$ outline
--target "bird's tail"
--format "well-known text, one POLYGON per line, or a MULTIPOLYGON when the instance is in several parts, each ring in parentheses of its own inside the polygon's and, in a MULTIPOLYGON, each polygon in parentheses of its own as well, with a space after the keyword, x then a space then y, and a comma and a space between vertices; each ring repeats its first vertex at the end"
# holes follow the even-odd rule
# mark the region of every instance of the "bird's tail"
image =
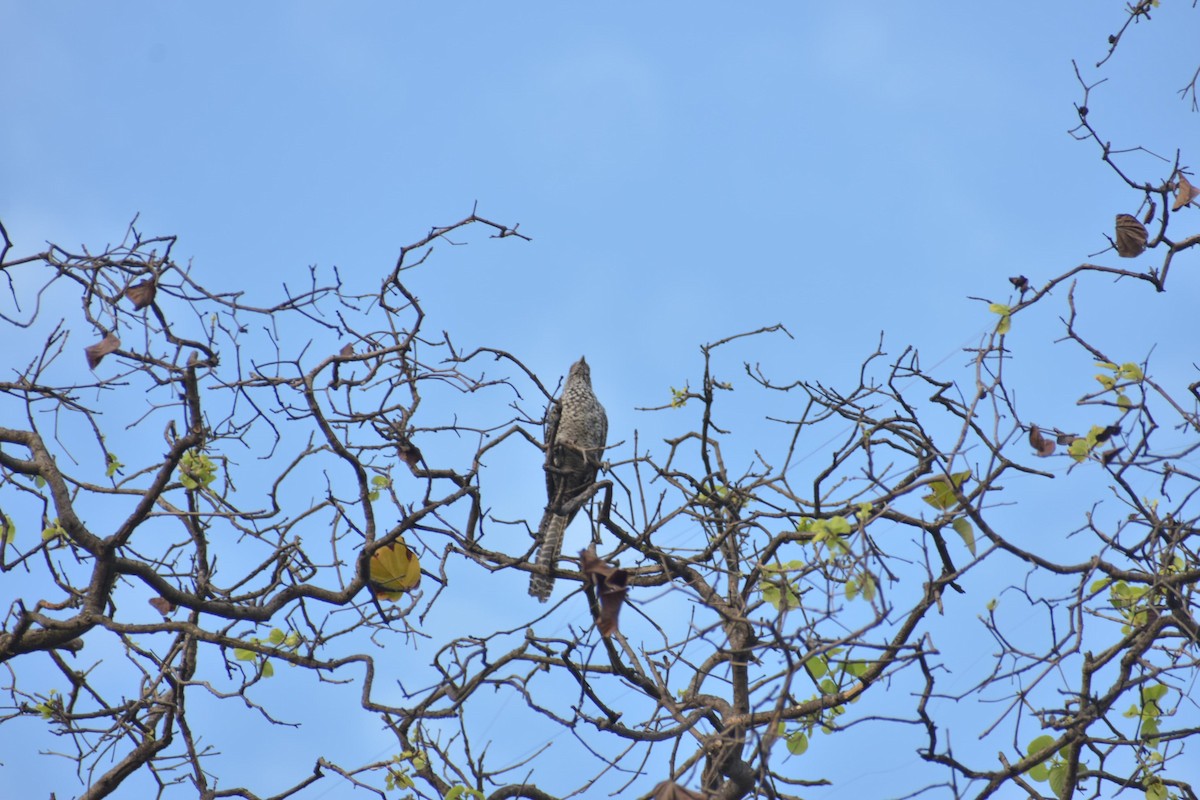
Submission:
POLYGON ((560 558, 565 530, 570 517, 554 514, 547 510, 539 526, 539 538, 541 543, 536 562, 535 571, 531 572, 529 594, 545 603, 551 595, 555 581, 554 571, 560 558))

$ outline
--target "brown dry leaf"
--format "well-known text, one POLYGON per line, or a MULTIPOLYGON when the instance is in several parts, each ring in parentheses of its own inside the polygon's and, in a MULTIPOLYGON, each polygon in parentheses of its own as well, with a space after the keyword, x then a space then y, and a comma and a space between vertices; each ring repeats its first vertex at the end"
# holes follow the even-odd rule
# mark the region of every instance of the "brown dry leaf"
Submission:
POLYGON ((106 337, 99 342, 85 348, 85 353, 89 367, 95 369, 103 358, 104 356, 117 350, 120 346, 120 339, 113 333, 109 333, 106 337))
POLYGON ((1145 250, 1148 239, 1148 234, 1144 225, 1130 214, 1117 214, 1116 219, 1116 234, 1115 247, 1120 257, 1130 258, 1138 256, 1145 250))
POLYGON ((1118 434, 1122 431, 1119 425, 1109 425, 1096 435, 1095 440, 1098 443, 1104 443, 1114 435, 1118 434))
POLYGON ((422 457, 421 451, 406 438, 401 438, 397 443, 397 452, 401 459, 409 468, 415 474, 419 468, 422 457))
POLYGON ((652 800, 704 800, 704 795, 700 793, 688 789, 676 783, 669 781, 664 781, 655 786, 651 795, 652 800))
POLYGON ((1183 207, 1187 205, 1200 196, 1200 190, 1193 186, 1182 173, 1177 173, 1177 182, 1175 199, 1172 207, 1172 211, 1178 211, 1183 207))
POLYGON ((152 278, 130 287, 125 291, 125 295, 133 304, 135 310, 140 310, 151 304, 155 298, 156 290, 156 286, 152 278))
POLYGON ((175 610, 176 606, 165 598, 159 597, 148 599, 148 603, 157 610, 165 617, 175 610))
POLYGON ((1056 446, 1055 442, 1044 437, 1041 433, 1037 425, 1030 425, 1029 442, 1034 449, 1037 455, 1041 457, 1046 457, 1054 453, 1056 446))
POLYGON ((580 552, 581 569, 591 581, 597 592, 600 608, 600 612, 596 624, 602 636, 607 638, 618 629, 618 616, 628 591, 628 573, 624 570, 606 563, 598 557, 593 548, 580 552))
POLYGON ((1151 200, 1147 211, 1142 220, 1143 224, 1148 225, 1152 222, 1155 216, 1156 208, 1155 201, 1151 200))
POLYGON ((1069 446, 1080 437, 1076 434, 1070 433, 1058 433, 1056 437, 1056 442, 1060 445, 1069 446))

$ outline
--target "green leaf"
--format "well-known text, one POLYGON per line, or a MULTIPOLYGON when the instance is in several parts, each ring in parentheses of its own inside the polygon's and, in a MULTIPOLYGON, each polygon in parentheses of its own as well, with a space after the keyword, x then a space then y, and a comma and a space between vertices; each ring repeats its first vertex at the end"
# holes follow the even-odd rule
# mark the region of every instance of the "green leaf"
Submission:
POLYGON ((986 605, 987 611, 991 612, 995 610, 998 604, 997 598, 992 598, 986 605))
POLYGON ((278 645, 285 641, 286 635, 280 628, 273 628, 268 636, 268 640, 271 644, 278 645))
POLYGON ((1068 448, 1068 453, 1075 461, 1080 462, 1085 461, 1091 446, 1088 442, 1086 438, 1080 438, 1073 441, 1068 448))
POLYGON ((1050 787, 1057 797, 1062 798, 1066 798, 1066 782, 1068 774, 1068 769, 1066 764, 1061 764, 1050 768, 1048 778, 1050 787))
POLYGON ((815 680, 819 680, 827 674, 828 670, 828 665, 824 658, 820 656, 815 656, 807 661, 805 665, 811 677, 815 680))
POLYGON ((950 481, 938 479, 929 484, 931 492, 922 498, 928 504, 939 510, 948 510, 957 506, 957 499, 954 493, 954 487, 960 487, 970 475, 970 470, 949 475, 950 481))
POLYGON ((6 515, 0 514, 0 538, 6 543, 12 543, 15 537, 16 527, 11 518, 6 515))
POLYGON ((1111 376, 1107 375, 1096 375, 1095 378, 1105 390, 1111 390, 1115 387, 1116 383, 1115 379, 1111 376))
POLYGON ((1123 409, 1128 409, 1132 408, 1133 404, 1129 397, 1122 393, 1118 395, 1117 402, 1116 400, 1118 406, 1123 409))
POLYGON ((846 581, 844 588, 844 595, 847 600, 852 601, 857 597, 859 589, 857 579, 851 578, 846 581))
POLYGON ((235 647, 234 652, 235 659, 242 661, 254 661, 257 657, 255 652, 248 650, 235 647))
POLYGON ((1150 702, 1155 702, 1163 698, 1168 693, 1168 686, 1161 684, 1152 684, 1154 685, 1143 686, 1141 692, 1143 703, 1150 702))
POLYGON ((876 594, 876 586, 872 576, 868 573, 864 573, 860 580, 860 588, 863 598, 868 602, 872 602, 876 594))
POLYGON ((1145 793, 1146 800, 1168 800, 1169 794, 1165 785, 1160 781, 1154 782, 1147 782, 1145 793))
POLYGON ((34 480, 36 488, 43 488, 46 484, 45 480, 40 474, 35 476, 34 480))
POLYGON ((1042 735, 1031 741, 1027 747, 1027 755, 1033 755, 1054 744, 1055 740, 1051 735, 1042 735))
POLYGON ((262 664, 262 674, 264 678, 271 678, 274 674, 274 669, 270 660, 265 658, 262 664))
POLYGON ((786 743, 789 754, 797 756, 802 755, 808 748, 809 743, 807 734, 802 729, 787 737, 786 743))
POLYGON ((973 528, 969 521, 963 517, 958 517, 953 520, 952 525, 953 529, 959 534, 972 556, 976 556, 975 536, 973 528))
POLYGON ((1028 773, 1029 777, 1033 780, 1039 782, 1045 782, 1049 776, 1049 768, 1043 763, 1031 768, 1028 773))
POLYGON ((124 466, 113 453, 108 453, 107 458, 106 477, 111 478, 118 470, 124 466))
POLYGON ((1139 382, 1144 379, 1144 375, 1139 365, 1131 362, 1126 362, 1119 367, 1118 374, 1122 379, 1135 382, 1139 382))

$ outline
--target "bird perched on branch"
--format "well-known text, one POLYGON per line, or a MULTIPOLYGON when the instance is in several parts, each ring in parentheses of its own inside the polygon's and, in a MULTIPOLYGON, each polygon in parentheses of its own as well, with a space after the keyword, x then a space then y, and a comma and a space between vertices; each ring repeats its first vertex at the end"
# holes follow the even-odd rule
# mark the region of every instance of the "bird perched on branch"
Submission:
POLYGON ((548 500, 538 531, 539 550, 535 570, 531 575, 529 594, 544 602, 550 597, 555 580, 554 571, 560 557, 565 529, 586 500, 597 474, 607 437, 607 416, 592 390, 589 366, 583 357, 570 368, 561 396, 549 409, 546 422, 546 458, 544 467, 546 479, 548 500))

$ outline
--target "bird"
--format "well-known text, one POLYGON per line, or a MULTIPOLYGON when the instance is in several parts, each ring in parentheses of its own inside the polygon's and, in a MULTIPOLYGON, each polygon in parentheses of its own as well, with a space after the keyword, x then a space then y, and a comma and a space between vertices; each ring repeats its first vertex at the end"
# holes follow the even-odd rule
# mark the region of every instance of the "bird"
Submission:
POLYGON ((551 406, 546 417, 546 455, 544 467, 548 501, 538 528, 537 538, 540 546, 530 581, 529 594, 546 603, 555 583, 554 571, 560 558, 565 530, 582 505, 596 478, 607 439, 607 419, 605 411, 593 392, 589 365, 582 357, 571 366, 560 397, 551 406))

